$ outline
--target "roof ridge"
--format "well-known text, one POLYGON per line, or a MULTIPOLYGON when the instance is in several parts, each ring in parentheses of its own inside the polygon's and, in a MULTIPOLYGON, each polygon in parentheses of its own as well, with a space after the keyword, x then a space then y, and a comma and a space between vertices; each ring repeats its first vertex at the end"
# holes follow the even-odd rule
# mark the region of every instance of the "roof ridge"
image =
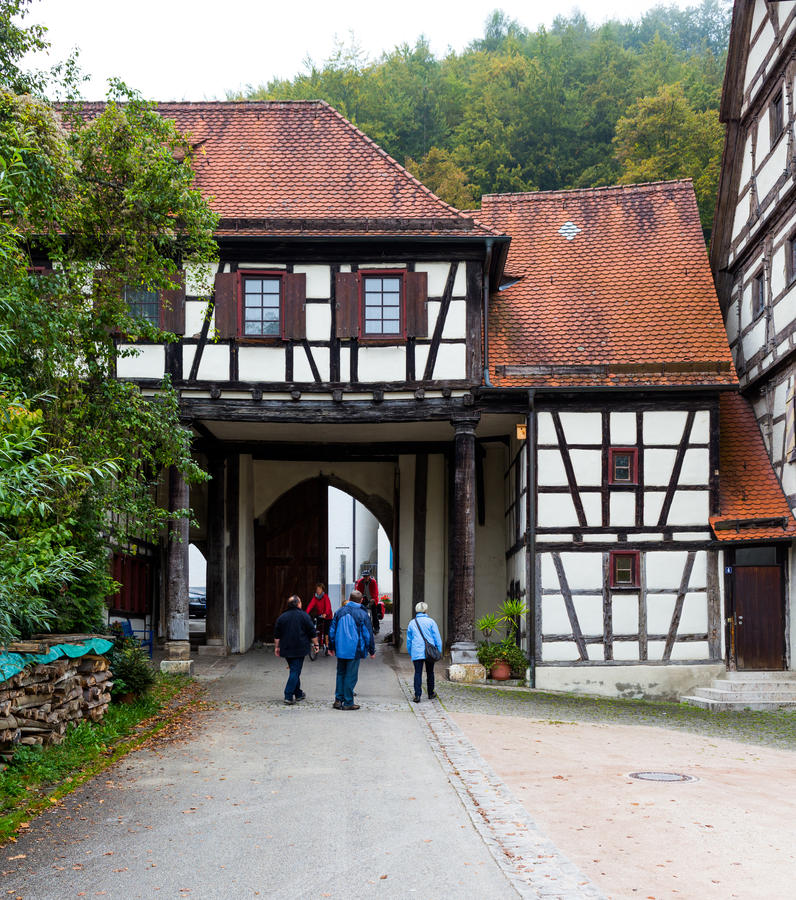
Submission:
POLYGON ((626 184, 599 186, 584 188, 573 188, 544 191, 510 192, 483 194, 481 200, 483 206, 484 201, 492 202, 507 199, 530 200, 564 196, 599 194, 603 194, 611 192, 622 193, 632 192, 634 193, 653 192, 666 188, 693 185, 693 178, 685 178, 626 184))

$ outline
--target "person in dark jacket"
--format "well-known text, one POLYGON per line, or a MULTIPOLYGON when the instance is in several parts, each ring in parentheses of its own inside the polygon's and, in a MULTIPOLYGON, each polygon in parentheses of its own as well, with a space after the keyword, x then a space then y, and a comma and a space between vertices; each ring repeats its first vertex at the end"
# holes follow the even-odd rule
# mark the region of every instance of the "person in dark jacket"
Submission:
POLYGON ((380 621, 383 617, 384 613, 383 605, 379 599, 377 581, 371 574, 369 569, 363 570, 361 578, 355 583, 355 590, 361 593, 363 597, 362 604, 364 608, 368 611, 371 617, 372 627, 374 634, 378 633, 380 629, 380 621))
POLYGON ((277 618, 274 629, 275 645, 275 655, 285 659, 289 668, 289 675, 284 692, 284 702, 288 705, 304 700, 307 695, 301 690, 300 679, 304 658, 310 651, 311 644, 318 650, 318 640, 316 630, 309 615, 301 609, 302 603, 296 594, 288 599, 288 609, 277 618))
POLYGON ((362 605, 362 594, 358 591, 353 591, 347 604, 339 608, 333 618, 329 631, 330 649, 337 657, 337 665, 335 699, 333 705, 334 709, 355 710, 360 708, 353 700, 355 687, 357 682, 360 659, 368 655, 372 658, 375 654, 375 645, 369 612, 362 605))

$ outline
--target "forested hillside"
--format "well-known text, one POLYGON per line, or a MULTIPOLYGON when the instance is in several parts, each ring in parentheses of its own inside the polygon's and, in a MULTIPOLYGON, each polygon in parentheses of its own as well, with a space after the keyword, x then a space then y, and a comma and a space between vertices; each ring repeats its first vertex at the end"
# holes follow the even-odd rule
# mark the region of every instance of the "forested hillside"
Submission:
POLYGON ((461 52, 435 58, 423 36, 412 46, 400 45, 377 60, 367 60, 355 45, 338 47, 323 65, 308 64, 306 73, 247 90, 249 99, 324 99, 347 116, 444 199, 464 209, 477 204, 482 193, 580 187, 692 176, 705 228, 712 224, 723 135, 717 116, 729 28, 730 2, 706 0, 690 8, 657 7, 635 22, 612 21, 595 27, 581 15, 557 18, 550 29, 530 30, 496 10, 487 21, 484 34, 461 52))

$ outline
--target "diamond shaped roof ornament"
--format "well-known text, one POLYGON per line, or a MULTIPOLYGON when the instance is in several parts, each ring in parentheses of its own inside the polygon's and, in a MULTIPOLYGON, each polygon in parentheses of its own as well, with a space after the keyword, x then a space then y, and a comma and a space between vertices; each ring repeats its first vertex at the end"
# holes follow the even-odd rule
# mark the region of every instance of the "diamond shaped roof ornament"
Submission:
POLYGON ((558 233, 565 237, 569 241, 573 240, 576 235, 582 231, 582 230, 571 221, 567 221, 558 231, 558 233))

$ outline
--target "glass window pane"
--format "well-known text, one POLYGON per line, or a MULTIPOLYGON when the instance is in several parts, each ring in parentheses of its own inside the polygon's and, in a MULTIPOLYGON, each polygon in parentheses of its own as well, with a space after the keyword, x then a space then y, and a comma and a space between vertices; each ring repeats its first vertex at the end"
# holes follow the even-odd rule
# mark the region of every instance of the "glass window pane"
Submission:
POLYGON ((400 288, 400 279, 393 277, 392 277, 382 279, 383 286, 382 289, 385 292, 399 292, 400 288))
POLYGON ((400 333, 400 329, 398 321, 385 321, 383 325, 383 333, 388 334, 395 334, 400 333))

